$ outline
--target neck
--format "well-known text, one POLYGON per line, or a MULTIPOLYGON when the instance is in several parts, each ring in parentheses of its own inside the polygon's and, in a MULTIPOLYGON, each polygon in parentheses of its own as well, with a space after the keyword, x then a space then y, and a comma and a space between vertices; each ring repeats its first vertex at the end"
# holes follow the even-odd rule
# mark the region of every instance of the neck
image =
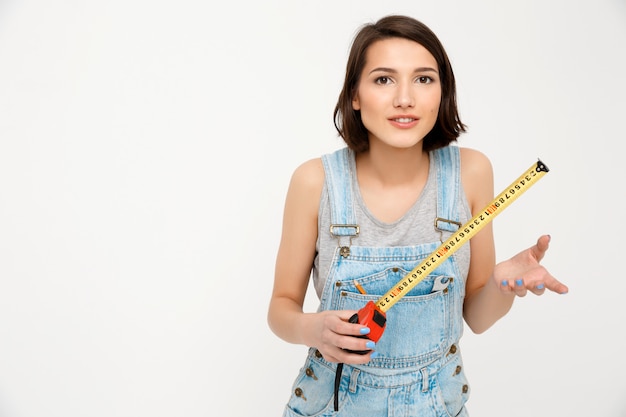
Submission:
POLYGON ((359 179, 369 182, 372 181, 382 186, 394 186, 406 184, 421 180, 425 174, 427 175, 429 163, 428 154, 423 151, 420 142, 419 146, 408 148, 376 147, 366 152, 356 155, 357 172, 359 179))

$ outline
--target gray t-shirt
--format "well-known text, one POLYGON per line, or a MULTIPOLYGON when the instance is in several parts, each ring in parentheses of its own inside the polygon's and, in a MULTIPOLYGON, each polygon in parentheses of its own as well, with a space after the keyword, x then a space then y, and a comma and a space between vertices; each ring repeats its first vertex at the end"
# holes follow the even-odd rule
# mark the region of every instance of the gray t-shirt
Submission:
MULTIPOLYGON (((360 228, 360 234, 352 239, 352 246, 373 247, 389 247, 410 246, 441 241, 442 236, 439 230, 435 229, 434 222, 437 215, 437 164, 432 161, 435 155, 432 151, 429 155, 430 160, 428 178, 424 188, 416 203, 399 219, 391 223, 386 223, 379 220, 370 212, 364 203, 356 176, 356 167, 353 152, 349 161, 355 200, 354 206, 357 222, 360 228)), ((312 278, 317 295, 320 299, 338 243, 337 238, 330 234, 331 215, 328 191, 324 184, 320 204, 318 222, 318 237, 316 245, 317 251, 312 272, 312 278)), ((456 251, 453 255, 457 262, 464 281, 468 275, 470 250, 468 243, 456 251)), ((458 205, 460 223, 466 223, 472 216, 464 191, 460 189, 458 205)), ((451 234, 444 232, 443 239, 451 234)))

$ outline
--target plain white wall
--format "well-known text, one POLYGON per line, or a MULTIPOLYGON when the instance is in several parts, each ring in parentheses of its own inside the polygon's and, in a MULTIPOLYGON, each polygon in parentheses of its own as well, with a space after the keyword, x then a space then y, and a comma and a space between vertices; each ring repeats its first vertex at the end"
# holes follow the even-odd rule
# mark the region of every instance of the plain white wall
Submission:
MULTIPOLYGON (((474 416, 626 415, 626 358, 623 256, 624 218, 623 116, 626 93, 626 6, 623 0, 380 2, 371 0, 299 2, 281 0, 227 2, 135 0, 85 1, 6 0, 0 3, 0 417, 279 416, 307 349, 286 344, 269 332, 266 319, 285 192, 292 170, 303 161, 342 146, 332 126, 332 112, 341 84, 349 44, 359 25, 392 13, 407 13, 429 24, 443 42, 455 68, 461 117, 471 128, 459 145, 478 148, 492 158, 498 192, 540 157, 552 171, 495 221, 498 255, 501 260, 532 244, 541 233, 550 233, 554 240, 544 264, 570 287, 570 294, 520 298, 509 315, 481 336, 467 332, 461 344, 473 392, 468 407, 474 416)), ((316 300, 311 296, 306 308, 316 309, 316 300)))

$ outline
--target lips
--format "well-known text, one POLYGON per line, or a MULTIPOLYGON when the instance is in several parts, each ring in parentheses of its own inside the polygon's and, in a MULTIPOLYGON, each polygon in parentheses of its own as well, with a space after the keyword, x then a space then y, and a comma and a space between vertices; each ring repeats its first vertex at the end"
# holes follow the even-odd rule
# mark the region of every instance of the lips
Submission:
POLYGON ((391 123, 393 125, 399 128, 410 128, 414 126, 419 123, 419 118, 411 115, 399 115, 401 116, 393 117, 388 119, 391 123))

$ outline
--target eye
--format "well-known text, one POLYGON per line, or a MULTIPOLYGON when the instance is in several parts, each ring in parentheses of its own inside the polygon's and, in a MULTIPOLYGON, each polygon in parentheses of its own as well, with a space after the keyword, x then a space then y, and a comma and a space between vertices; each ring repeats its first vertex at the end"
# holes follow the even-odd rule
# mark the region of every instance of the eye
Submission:
POLYGON ((391 83, 392 81, 389 77, 385 76, 380 76, 375 79, 375 83, 381 85, 387 85, 391 83))
POLYGON ((419 76, 418 78, 417 76, 416 82, 420 84, 429 84, 433 82, 434 80, 432 77, 428 76, 419 76))

